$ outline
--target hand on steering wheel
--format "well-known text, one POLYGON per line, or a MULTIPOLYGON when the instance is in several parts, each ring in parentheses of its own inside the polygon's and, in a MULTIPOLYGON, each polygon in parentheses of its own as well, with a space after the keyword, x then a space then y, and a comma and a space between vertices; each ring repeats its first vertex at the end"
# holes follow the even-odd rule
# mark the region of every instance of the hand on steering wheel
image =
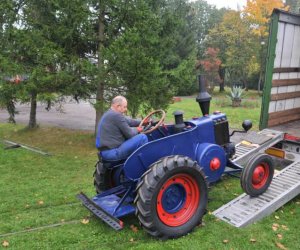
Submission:
POLYGON ((143 119, 139 125, 139 126, 143 126, 143 124, 148 123, 145 121, 149 121, 149 124, 145 126, 143 132, 140 132, 146 134, 150 133, 159 127, 164 121, 166 115, 164 111, 162 110, 156 110, 150 113, 143 119), (160 114, 161 116, 160 120, 154 122, 152 118, 151 117, 156 114, 160 114))

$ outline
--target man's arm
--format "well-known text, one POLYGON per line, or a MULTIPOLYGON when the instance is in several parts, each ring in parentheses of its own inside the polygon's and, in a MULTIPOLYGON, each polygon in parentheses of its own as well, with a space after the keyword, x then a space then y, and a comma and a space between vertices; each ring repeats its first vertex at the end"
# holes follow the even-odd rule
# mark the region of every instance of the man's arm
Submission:
POLYGON ((120 130, 126 139, 128 139, 138 134, 138 131, 136 127, 140 124, 139 123, 137 120, 131 119, 130 124, 129 123, 128 118, 123 115, 120 114, 118 117, 118 121, 116 121, 120 130), (133 125, 134 126, 131 126, 129 125, 133 125))
POLYGON ((130 127, 135 127, 139 126, 139 125, 141 121, 140 119, 133 119, 127 116, 124 116, 127 122, 130 127))

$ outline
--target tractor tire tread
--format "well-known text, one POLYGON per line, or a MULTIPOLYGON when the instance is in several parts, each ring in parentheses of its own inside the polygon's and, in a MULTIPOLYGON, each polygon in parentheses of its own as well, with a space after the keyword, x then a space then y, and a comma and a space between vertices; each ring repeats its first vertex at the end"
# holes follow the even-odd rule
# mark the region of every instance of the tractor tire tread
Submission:
POLYGON ((200 211, 201 217, 197 222, 197 226, 200 222, 201 224, 202 217, 206 208, 207 202, 207 184, 205 176, 203 169, 198 166, 197 162, 194 161, 187 157, 177 155, 165 157, 152 164, 147 172, 143 176, 141 180, 136 189, 137 194, 134 202, 136 205, 136 215, 139 219, 140 223, 144 229, 146 231, 151 235, 160 239, 173 238, 179 237, 190 232, 193 228, 189 229, 187 231, 176 233, 176 230, 173 230, 173 234, 169 234, 167 230, 160 230, 156 224, 152 217, 153 215, 150 208, 154 193, 157 188, 159 184, 167 174, 173 171, 177 171, 177 168, 183 167, 191 168, 197 171, 196 173, 200 175, 203 182, 201 185, 206 190, 202 190, 204 198, 203 199, 205 203, 204 208, 200 211))
POLYGON ((108 189, 109 189, 109 185, 107 179, 108 181, 108 170, 104 167, 102 162, 100 161, 98 161, 95 166, 95 170, 93 175, 94 177, 94 186, 98 194, 108 189))
POLYGON ((245 193, 253 197, 255 197, 266 191, 270 184, 274 174, 274 162, 272 158, 268 155, 264 154, 258 154, 253 157, 248 161, 247 166, 243 168, 241 175, 240 182, 241 186, 245 193), (261 191, 255 190, 252 187, 251 182, 250 184, 251 175, 253 170, 251 166, 252 165, 256 162, 260 162, 258 161, 264 158, 266 158, 265 161, 267 160, 270 168, 270 178, 264 188, 261 188, 261 191))

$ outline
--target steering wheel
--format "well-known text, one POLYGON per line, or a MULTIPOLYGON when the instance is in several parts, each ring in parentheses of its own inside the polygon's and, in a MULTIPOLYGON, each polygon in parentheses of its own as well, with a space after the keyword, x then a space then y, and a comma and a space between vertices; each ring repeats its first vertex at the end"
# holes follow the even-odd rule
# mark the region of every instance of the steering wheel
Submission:
POLYGON ((150 120, 150 119, 153 115, 160 114, 160 120, 157 122, 155 122, 155 125, 151 124, 151 122, 149 122, 149 125, 145 126, 143 131, 140 133, 146 134, 150 133, 156 129, 164 122, 165 116, 166 116, 165 111, 161 110, 156 110, 151 112, 140 122, 139 127, 143 126, 143 124, 146 120, 150 120))

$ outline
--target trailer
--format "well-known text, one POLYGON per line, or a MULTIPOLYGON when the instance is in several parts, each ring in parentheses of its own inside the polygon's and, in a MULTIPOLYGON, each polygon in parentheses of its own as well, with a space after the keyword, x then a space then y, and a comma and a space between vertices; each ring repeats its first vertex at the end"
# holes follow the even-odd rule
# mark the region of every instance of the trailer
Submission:
POLYGON ((243 227, 255 222, 272 213, 289 201, 300 194, 300 15, 291 13, 277 9, 272 12, 266 67, 265 82, 264 86, 260 122, 260 132, 254 132, 243 137, 239 137, 236 146, 236 157, 233 161, 243 165, 251 160, 254 154, 265 153, 280 161, 282 169, 275 175, 270 186, 266 192, 257 197, 251 197, 247 194, 243 194, 213 212, 214 215, 224 221, 236 227, 243 227))

